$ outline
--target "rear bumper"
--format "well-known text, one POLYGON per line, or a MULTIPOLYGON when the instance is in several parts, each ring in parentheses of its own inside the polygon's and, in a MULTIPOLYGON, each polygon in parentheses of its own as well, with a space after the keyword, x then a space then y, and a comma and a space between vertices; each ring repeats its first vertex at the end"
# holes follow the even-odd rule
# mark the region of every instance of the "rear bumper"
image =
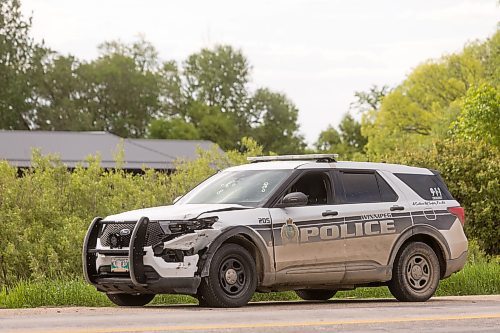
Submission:
POLYGON ((451 276, 452 274, 461 270, 464 266, 467 261, 467 257, 468 253, 467 251, 464 251, 460 256, 454 259, 451 259, 447 260, 446 269, 446 271, 443 277, 443 278, 447 278, 451 276))
POLYGON ((110 293, 136 293, 153 294, 165 293, 196 294, 201 278, 195 275, 197 269, 198 255, 185 256, 183 262, 167 263, 160 257, 155 256, 151 247, 145 246, 146 232, 149 220, 144 217, 136 222, 132 231, 128 248, 119 249, 101 248, 99 239, 99 232, 104 224, 116 223, 111 221, 104 221, 100 218, 95 218, 92 222, 86 235, 84 241, 82 257, 84 276, 88 283, 92 284, 100 291, 110 293), (129 273, 110 273, 111 257, 126 257, 129 261, 129 273))

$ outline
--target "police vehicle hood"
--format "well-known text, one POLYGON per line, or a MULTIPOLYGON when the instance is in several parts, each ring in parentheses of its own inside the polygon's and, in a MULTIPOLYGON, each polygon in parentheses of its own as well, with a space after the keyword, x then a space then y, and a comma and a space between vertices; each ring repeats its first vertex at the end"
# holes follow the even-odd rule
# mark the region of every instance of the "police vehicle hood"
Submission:
POLYGON ((148 217, 151 221, 168 220, 187 220, 199 217, 204 217, 216 215, 216 212, 254 208, 235 204, 180 204, 176 205, 173 205, 147 208, 134 210, 113 215, 107 216, 104 220, 111 221, 136 221, 143 217, 148 217))

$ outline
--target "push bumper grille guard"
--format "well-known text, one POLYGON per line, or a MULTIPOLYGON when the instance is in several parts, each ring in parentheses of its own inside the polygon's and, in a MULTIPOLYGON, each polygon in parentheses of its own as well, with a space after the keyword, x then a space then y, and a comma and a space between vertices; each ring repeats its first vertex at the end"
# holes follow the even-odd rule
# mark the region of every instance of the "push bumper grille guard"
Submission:
POLYGON ((93 285, 100 291, 111 293, 169 293, 196 294, 201 278, 196 276, 190 278, 182 277, 165 278, 161 277, 157 278, 152 281, 148 280, 146 272, 151 271, 152 267, 144 265, 143 257, 145 253, 144 249, 149 220, 147 217, 142 217, 136 222, 130 237, 129 249, 97 249, 97 241, 102 226, 108 224, 120 224, 124 222, 108 221, 103 221, 101 217, 96 217, 90 225, 84 240, 82 256, 83 270, 84 276, 87 282, 93 285), (96 266, 97 254, 124 256, 129 258, 129 277, 100 277, 96 266))
POLYGON ((123 222, 107 221, 103 221, 102 218, 97 217, 92 222, 84 239, 83 256, 84 275, 86 280, 90 283, 95 285, 98 281, 99 275, 97 271, 96 264, 97 254, 124 256, 129 257, 129 267, 130 279, 133 285, 140 287, 146 287, 146 279, 143 260, 146 233, 149 220, 145 217, 140 218, 135 225, 130 238, 129 250, 119 249, 97 249, 97 241, 101 227, 106 224, 120 224, 123 222))

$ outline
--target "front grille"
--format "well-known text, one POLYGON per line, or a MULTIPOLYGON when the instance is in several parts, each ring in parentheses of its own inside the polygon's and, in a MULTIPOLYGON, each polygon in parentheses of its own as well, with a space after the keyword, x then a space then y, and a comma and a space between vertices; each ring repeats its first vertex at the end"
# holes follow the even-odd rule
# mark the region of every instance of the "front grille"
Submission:
MULTIPOLYGON (((110 246, 110 242, 109 237, 113 234, 119 234, 121 229, 130 229, 129 235, 121 236, 121 247, 128 247, 130 242, 131 234, 135 226, 135 223, 120 223, 118 224, 106 224, 99 237, 101 241, 102 246, 110 246)), ((160 226, 158 222, 149 222, 146 234, 146 239, 145 246, 150 246, 159 243, 164 235, 163 231, 160 226)))
POLYGON ((146 245, 149 246, 154 245, 160 242, 161 242, 162 239, 164 235, 164 233, 159 223, 157 222, 150 222, 148 225, 147 233, 146 238, 146 245))
POLYGON ((129 235, 123 236, 121 236, 122 242, 121 246, 126 246, 129 244, 132 230, 134 229, 135 224, 133 223, 124 223, 120 224, 106 224, 103 229, 100 236, 101 244, 104 246, 110 246, 110 241, 109 239, 110 235, 115 234, 119 234, 121 229, 129 229, 130 231, 129 235))

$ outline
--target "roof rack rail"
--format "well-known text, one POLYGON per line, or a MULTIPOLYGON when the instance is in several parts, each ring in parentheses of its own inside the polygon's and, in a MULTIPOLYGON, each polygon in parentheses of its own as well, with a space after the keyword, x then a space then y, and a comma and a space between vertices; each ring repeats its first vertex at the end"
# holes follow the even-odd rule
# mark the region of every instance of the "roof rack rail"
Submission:
POLYGON ((336 162, 339 154, 306 154, 304 155, 287 155, 265 156, 247 157, 247 160, 252 163, 260 162, 273 161, 288 161, 303 160, 321 162, 336 162))

